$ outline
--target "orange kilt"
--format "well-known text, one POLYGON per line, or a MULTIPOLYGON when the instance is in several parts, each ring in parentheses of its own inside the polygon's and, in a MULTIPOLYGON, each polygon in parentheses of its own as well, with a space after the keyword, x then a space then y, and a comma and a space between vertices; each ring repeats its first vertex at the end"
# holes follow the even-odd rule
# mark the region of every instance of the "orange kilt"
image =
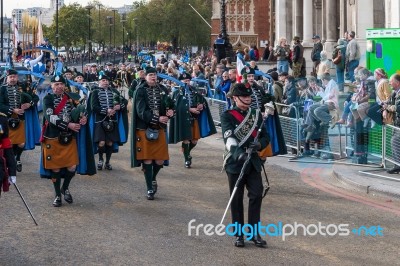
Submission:
POLYGON ((197 140, 201 138, 200 133, 200 131, 198 121, 197 119, 194 119, 192 124, 191 126, 192 136, 192 140, 197 140))
POLYGON ((9 137, 11 140, 11 144, 20 144, 25 143, 25 122, 24 120, 20 120, 18 127, 15 129, 9 128, 9 137))
POLYGON ((75 138, 67 145, 63 145, 59 143, 58 139, 49 139, 45 138, 42 144, 43 164, 45 169, 56 169, 78 165, 79 163, 78 153, 76 140, 75 138))
POLYGON ((146 139, 145 130, 141 129, 136 129, 136 160, 169 160, 168 148, 165 131, 164 129, 159 129, 159 138, 155 141, 149 141, 146 139))

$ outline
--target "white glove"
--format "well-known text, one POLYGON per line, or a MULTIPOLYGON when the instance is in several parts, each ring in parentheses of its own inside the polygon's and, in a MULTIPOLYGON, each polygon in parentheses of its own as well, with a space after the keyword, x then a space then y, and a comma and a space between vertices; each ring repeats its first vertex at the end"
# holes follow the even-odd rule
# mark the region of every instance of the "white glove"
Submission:
POLYGON ((16 176, 9 176, 9 182, 15 184, 16 184, 16 176))

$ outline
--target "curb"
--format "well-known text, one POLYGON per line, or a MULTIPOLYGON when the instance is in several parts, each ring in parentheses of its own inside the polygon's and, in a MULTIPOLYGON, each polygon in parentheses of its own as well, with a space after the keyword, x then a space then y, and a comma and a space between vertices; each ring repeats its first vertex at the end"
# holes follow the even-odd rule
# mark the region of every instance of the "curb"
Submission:
POLYGON ((382 189, 378 189, 372 186, 369 186, 361 184, 343 176, 343 174, 340 174, 337 170, 333 169, 332 172, 332 178, 333 178, 345 185, 351 189, 356 190, 360 192, 362 192, 370 196, 378 196, 391 197, 395 198, 400 199, 400 193, 396 193, 388 191, 382 189))

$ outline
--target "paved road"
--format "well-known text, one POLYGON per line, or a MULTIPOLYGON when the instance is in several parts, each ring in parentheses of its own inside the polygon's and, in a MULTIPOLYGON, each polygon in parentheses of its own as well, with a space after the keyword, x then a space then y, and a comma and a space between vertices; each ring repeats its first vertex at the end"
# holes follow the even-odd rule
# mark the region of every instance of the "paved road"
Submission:
POLYGON ((400 204, 383 198, 368 198, 339 186, 326 175, 329 169, 318 166, 291 165, 283 158, 272 158, 267 166, 272 188, 265 199, 262 210, 262 223, 292 223, 296 222, 308 225, 320 222, 324 225, 346 223, 350 228, 362 226, 382 226, 384 236, 375 237, 369 236, 292 236, 283 241, 281 237, 267 237, 269 249, 261 249, 248 242, 243 249, 234 248, 232 236, 188 236, 188 222, 196 218, 196 224, 203 223, 218 224, 228 201, 228 190, 226 174, 220 172, 222 157, 222 142, 213 136, 203 141, 194 149, 193 169, 184 169, 179 145, 170 145, 171 166, 161 170, 159 181, 159 193, 154 201, 145 200, 145 185, 142 171, 129 168, 129 146, 124 146, 119 153, 112 156, 114 171, 103 171, 94 177, 78 176, 72 181, 71 192, 75 201, 72 205, 65 204, 60 208, 52 208, 53 190, 50 181, 40 179, 37 174, 38 150, 23 154, 23 175, 18 175, 18 184, 34 212, 40 226, 34 226, 15 190, 3 195, 1 199, 0 214, 1 233, 0 242, 0 265, 200 265, 275 265, 279 264, 310 265, 399 265, 398 254, 400 231, 400 204), (302 170, 300 174, 287 168, 302 170))

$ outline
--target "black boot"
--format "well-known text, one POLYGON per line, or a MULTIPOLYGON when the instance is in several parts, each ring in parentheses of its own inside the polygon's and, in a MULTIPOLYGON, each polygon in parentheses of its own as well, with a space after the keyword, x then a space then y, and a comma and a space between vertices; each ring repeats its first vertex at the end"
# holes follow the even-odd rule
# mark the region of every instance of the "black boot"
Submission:
POLYGON ((182 142, 182 151, 184 156, 185 162, 185 166, 186 168, 190 168, 191 164, 190 147, 190 143, 186 143, 188 144, 182 142))
POLYGON ((110 170, 112 170, 112 167, 110 163, 110 159, 113 152, 113 148, 114 147, 106 145, 108 146, 105 147, 106 156, 105 169, 110 170))
POLYGON ((388 170, 387 169, 387 173, 392 174, 399 174, 400 172, 400 167, 396 165, 397 166, 395 166, 392 168, 388 170))
POLYGON ((22 153, 24 149, 25 148, 22 148, 17 145, 16 144, 14 149, 15 155, 14 153, 16 160, 16 168, 17 172, 22 172, 22 165, 21 160, 20 158, 22 153))
POLYGON ((61 198, 61 191, 60 187, 61 183, 61 177, 60 172, 52 172, 51 178, 52 180, 55 191, 56 196, 53 202, 53 206, 55 207, 59 207, 62 205, 61 198))
POLYGON ((234 243, 235 247, 243 247, 245 246, 244 237, 242 236, 238 236, 235 241, 234 243))
POLYGON ((143 169, 146 183, 147 189, 147 199, 152 200, 154 199, 154 194, 152 181, 153 179, 153 164, 143 164, 143 169))
POLYGON ((69 189, 69 185, 72 179, 75 174, 75 172, 71 172, 67 170, 64 176, 64 181, 62 187, 61 192, 64 196, 64 200, 68 203, 70 204, 73 203, 73 199, 71 194, 70 193, 69 189))
POLYGON ((257 247, 261 247, 263 248, 267 247, 267 242, 260 237, 262 236, 256 235, 258 236, 254 236, 251 240, 257 247))
POLYGON ((100 146, 98 147, 99 161, 97 165, 97 169, 102 171, 104 162, 103 155, 105 151, 105 147, 104 146, 100 147, 100 146))
POLYGON ((163 165, 159 165, 155 163, 153 163, 153 176, 152 183, 153 193, 155 194, 157 192, 158 186, 156 179, 156 177, 161 168, 163 168, 163 165))

